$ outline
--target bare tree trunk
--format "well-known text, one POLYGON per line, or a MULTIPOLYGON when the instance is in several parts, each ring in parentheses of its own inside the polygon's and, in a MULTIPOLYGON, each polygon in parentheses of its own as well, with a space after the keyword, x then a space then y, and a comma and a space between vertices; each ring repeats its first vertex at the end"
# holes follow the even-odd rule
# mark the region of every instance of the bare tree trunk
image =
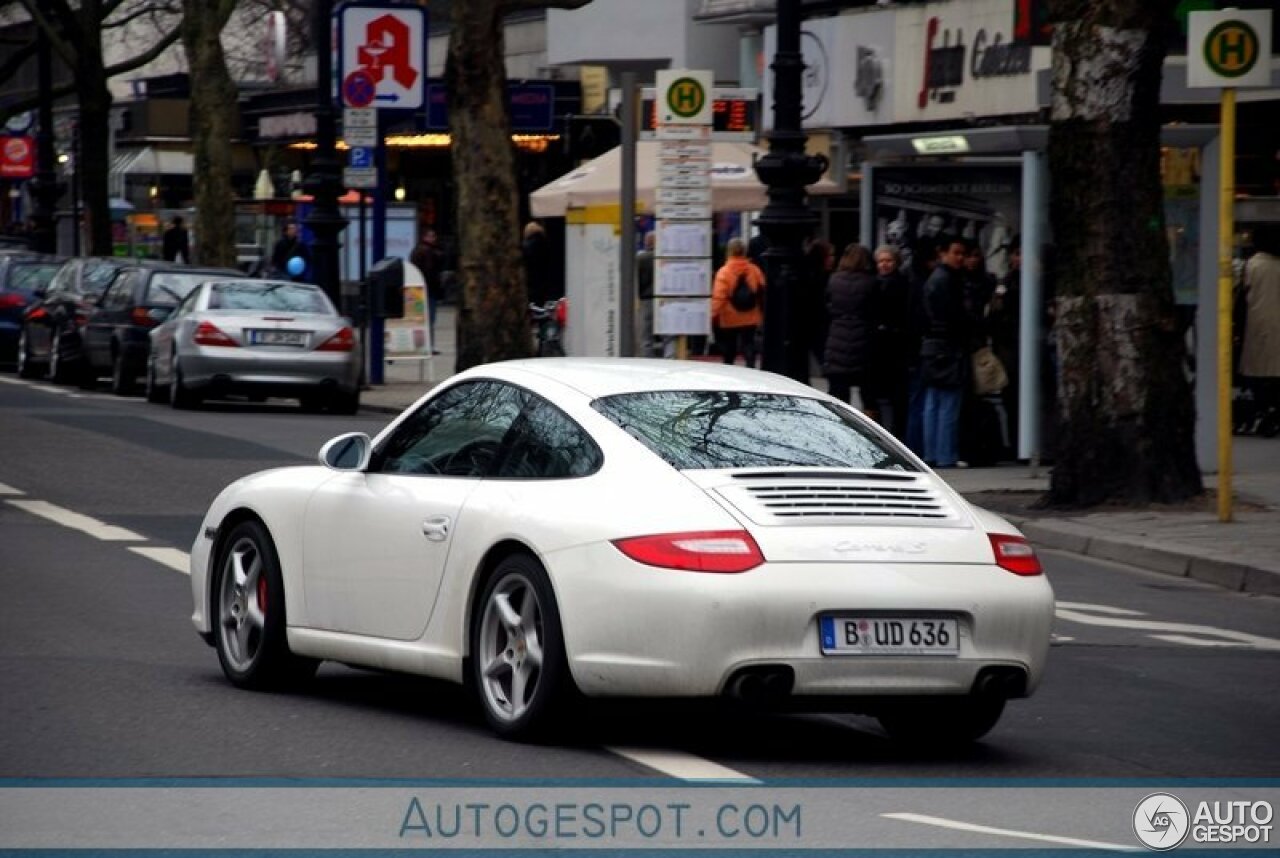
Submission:
POLYGON ((1050 0, 1054 23, 1053 96, 1049 150, 1052 189, 1050 215, 1056 249, 1050 277, 1056 291, 1054 331, 1059 351, 1058 441, 1048 502, 1060 506, 1088 506, 1110 501, 1175 503, 1203 491, 1194 449, 1194 404, 1185 371, 1185 348, 1176 321, 1159 171, 1159 92, 1164 56, 1163 29, 1171 19, 1175 0, 1050 0))
POLYGON ((446 69, 459 242, 460 311, 458 315, 457 370, 487 362, 529 356, 532 347, 527 318, 527 291, 520 252, 520 233, 513 147, 506 101, 501 0, 470 0, 452 3, 452 30, 446 69))
POLYGON ((193 178, 196 215, 195 219, 196 257, 202 265, 234 266, 236 261, 234 238, 234 196, 231 183, 232 167, 231 143, 235 130, 237 89, 229 74, 221 41, 221 34, 235 6, 234 0, 185 0, 182 37, 190 71, 191 85, 190 111, 194 154, 193 178))

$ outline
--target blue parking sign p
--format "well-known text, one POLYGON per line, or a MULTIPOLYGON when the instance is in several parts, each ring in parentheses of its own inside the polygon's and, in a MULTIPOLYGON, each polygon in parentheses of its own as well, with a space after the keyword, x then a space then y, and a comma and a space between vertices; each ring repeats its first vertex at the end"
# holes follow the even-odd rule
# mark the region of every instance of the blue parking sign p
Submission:
POLYGON ((355 168, 368 168, 373 166, 373 153, 372 149, 363 147, 352 147, 349 151, 349 166, 355 168))

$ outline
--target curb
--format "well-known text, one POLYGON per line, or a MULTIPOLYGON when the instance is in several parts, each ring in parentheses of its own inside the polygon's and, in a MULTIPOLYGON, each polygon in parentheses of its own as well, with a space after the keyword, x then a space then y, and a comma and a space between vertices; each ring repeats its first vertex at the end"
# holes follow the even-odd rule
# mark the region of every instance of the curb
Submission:
POLYGON ((1051 524, 1025 517, 1005 516, 1038 546, 1130 565, 1149 571, 1180 577, 1186 577, 1235 591, 1263 595, 1280 596, 1280 571, 1219 559, 1197 556, 1118 537, 1099 535, 1098 530, 1066 522, 1051 524))

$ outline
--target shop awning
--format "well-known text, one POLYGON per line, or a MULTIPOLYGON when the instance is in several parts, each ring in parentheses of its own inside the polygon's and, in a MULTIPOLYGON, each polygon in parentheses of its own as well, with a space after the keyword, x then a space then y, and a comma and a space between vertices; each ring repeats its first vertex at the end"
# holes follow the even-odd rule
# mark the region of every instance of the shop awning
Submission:
MULTIPOLYGON (((530 194, 531 212, 536 217, 563 217, 568 209, 620 203, 621 151, 620 145, 530 194)), ((765 151, 749 143, 717 141, 712 143, 712 206, 715 211, 753 211, 763 209, 767 201, 766 188, 758 179, 753 168, 753 157, 763 155, 765 151)), ((653 211, 659 146, 659 141, 640 140, 636 150, 636 203, 647 211, 653 211)), ((808 188, 810 194, 832 194, 840 192, 834 181, 824 180, 808 188)))
POLYGON ((118 152, 114 158, 110 171, 112 176, 142 176, 191 175, 193 168, 193 156, 187 152, 164 150, 149 146, 138 149, 118 152))

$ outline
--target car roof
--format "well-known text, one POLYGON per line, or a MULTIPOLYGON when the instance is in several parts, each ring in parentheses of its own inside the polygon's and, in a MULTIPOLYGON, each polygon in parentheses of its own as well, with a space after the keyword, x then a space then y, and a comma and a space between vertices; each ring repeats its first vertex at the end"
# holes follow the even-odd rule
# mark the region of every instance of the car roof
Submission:
POLYGON ((770 372, 712 362, 650 358, 575 358, 570 357, 515 360, 478 366, 465 371, 464 376, 484 376, 503 379, 546 393, 567 387, 591 399, 616 394, 663 390, 720 390, 791 395, 814 396, 819 392, 810 386, 770 372))

